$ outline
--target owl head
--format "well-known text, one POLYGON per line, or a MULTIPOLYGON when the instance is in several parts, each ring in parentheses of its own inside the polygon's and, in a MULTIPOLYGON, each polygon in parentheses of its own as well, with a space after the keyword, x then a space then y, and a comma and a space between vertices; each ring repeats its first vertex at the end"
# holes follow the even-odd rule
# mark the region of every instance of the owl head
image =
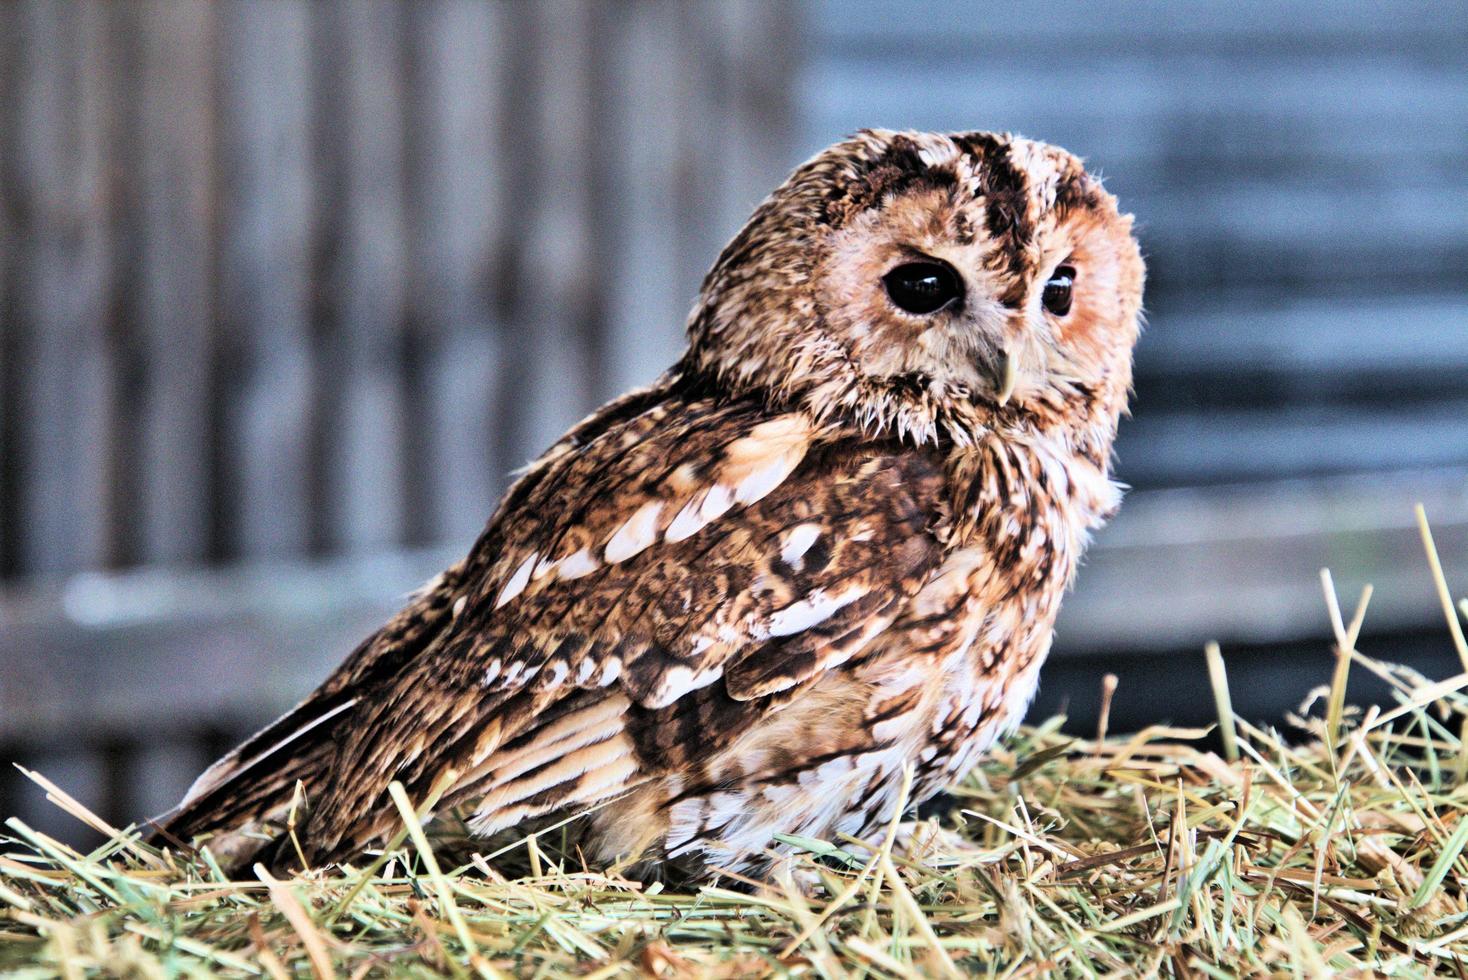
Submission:
POLYGON ((1144 269, 1130 218, 1072 154, 1044 143, 984 132, 949 134, 867 130, 822 152, 803 165, 763 203, 710 270, 690 319, 687 367, 738 393, 761 392, 773 401, 804 406, 818 416, 847 415, 861 425, 917 440, 968 443, 997 428, 1062 428, 1073 444, 1110 443, 1130 389, 1132 349, 1138 337, 1144 269))

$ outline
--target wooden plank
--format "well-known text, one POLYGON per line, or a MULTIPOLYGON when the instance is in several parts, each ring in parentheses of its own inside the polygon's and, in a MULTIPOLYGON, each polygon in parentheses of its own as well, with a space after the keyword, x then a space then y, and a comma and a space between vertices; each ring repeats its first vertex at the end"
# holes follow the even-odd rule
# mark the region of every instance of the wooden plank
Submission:
MULTIPOLYGON (((742 23, 745 7, 741 0, 731 0, 711 14, 693 5, 676 6, 671 17, 666 6, 651 8, 657 19, 670 22, 671 49, 660 57, 671 76, 667 91, 643 110, 662 114, 675 142, 667 162, 673 177, 674 252, 669 267, 661 274, 668 282, 674 306, 684 314, 670 319, 681 327, 709 268, 749 214, 731 217, 725 225, 726 210, 740 180, 741 155, 732 147, 741 140, 734 108, 741 96, 729 63, 731 35, 742 23), (707 125, 712 118, 722 121, 717 127, 707 125)), ((671 356, 676 357, 684 345, 684 331, 680 329, 671 356)))
POLYGON ((520 11, 534 41, 534 56, 527 68, 529 100, 522 108, 532 132, 517 134, 533 145, 533 191, 524 202, 522 237, 517 242, 511 345, 516 354, 507 360, 508 386, 504 417, 510 438, 506 453, 510 459, 530 460, 597 404, 598 382, 591 357, 600 333, 594 298, 603 285, 592 262, 590 166, 597 154, 589 151, 586 138, 591 128, 589 117, 595 97, 590 70, 594 43, 591 6, 572 0, 551 0, 520 11))
POLYGON ((16 200, 19 278, 9 344, 21 366, 13 381, 23 387, 18 400, 20 521, 11 525, 21 536, 14 546, 20 570, 30 574, 59 574, 99 565, 109 556, 109 454, 96 449, 110 444, 114 390, 107 336, 107 312, 110 288, 107 196, 103 173, 106 101, 114 79, 108 77, 101 11, 95 7, 30 4, 21 9, 19 26, 26 40, 16 70, 21 77, 13 192, 16 200))
POLYGON ((1262 306, 1241 301, 1189 304, 1192 308, 1153 315, 1137 354, 1138 374, 1159 379, 1187 372, 1229 376, 1244 372, 1266 372, 1283 377, 1302 375, 1328 376, 1345 384, 1357 377, 1392 373, 1447 374, 1459 380, 1468 376, 1468 333, 1463 296, 1446 293, 1421 295, 1288 299, 1262 306))
POLYGON ((1058 142, 1120 171, 1133 169, 1139 160, 1166 160, 1200 146, 1209 152, 1250 158, 1316 154, 1324 164, 1362 153, 1388 164, 1406 154, 1423 154, 1426 159, 1461 159, 1464 147, 1454 131, 1439 122, 1468 110, 1468 55, 1460 51, 1430 59, 1370 53, 1258 55, 1245 65, 1218 52, 1168 58, 1098 49, 1077 52, 1062 44, 1039 54, 1013 50, 983 57, 973 50, 959 63, 936 62, 919 47, 888 57, 849 57, 822 47, 818 36, 812 42, 813 58, 801 74, 809 151, 861 126, 901 126, 928 129, 1007 129, 1058 142))
POLYGON ((307 693, 365 637, 403 604, 405 596, 458 556, 457 550, 435 549, 305 564, 291 561, 249 561, 225 568, 184 571, 151 568, 76 576, 61 586, 15 587, 0 596, 0 742, 52 745, 98 733, 125 733, 143 727, 155 738, 210 724, 248 727, 267 719, 307 693))
POLYGON ((1261 50, 1296 51, 1309 48, 1410 50, 1452 53, 1468 36, 1468 10, 1461 2, 1436 5, 1430 13, 1432 31, 1394 5, 1325 3, 1283 5, 1262 0, 1197 0, 1181 6, 1158 0, 1120 4, 1067 0, 1039 0, 1021 5, 976 7, 937 0, 917 0, 896 5, 880 0, 851 0, 838 4, 810 3, 822 44, 867 52, 924 51, 935 57, 954 50, 987 53, 1015 48, 1084 50, 1144 47, 1165 55, 1200 49, 1247 55, 1261 50))
POLYGON ((214 342, 213 250, 215 229, 213 7, 152 0, 142 6, 137 26, 142 36, 141 262, 138 315, 146 376, 139 483, 141 488, 142 560, 161 562, 198 562, 210 554, 212 484, 210 469, 215 434, 211 428, 214 342))
POLYGON ((415 415, 423 420, 413 471, 412 498, 419 503, 417 538, 468 543, 480 532, 505 482, 505 473, 523 460, 501 456, 502 365, 509 354, 501 312, 506 302, 501 288, 512 212, 507 170, 517 158, 508 142, 510 105, 507 99, 511 11, 505 6, 462 0, 413 7, 412 56, 415 68, 412 104, 425 108, 408 116, 413 175, 411 319, 423 366, 416 379, 415 415))
POLYGON ((1410 275, 1425 262, 1428 270, 1444 273, 1462 264, 1450 264, 1454 256, 1461 258, 1468 235, 1468 189, 1435 179, 1359 185, 1309 181, 1303 176, 1271 182, 1231 181, 1225 184, 1201 181, 1189 191, 1148 188, 1127 196, 1127 206, 1146 221, 1142 232, 1161 254, 1197 261, 1201 255, 1227 248, 1230 265, 1258 276, 1326 276, 1343 262, 1351 263, 1345 274, 1351 276, 1371 270, 1377 276, 1410 275), (1294 257, 1283 267, 1279 265, 1282 256, 1294 257))
MULTIPOLYGON (((809 10, 790 0, 733 0, 716 6, 713 20, 702 30, 717 53, 704 84, 711 86, 716 117, 724 122, 711 133, 708 126, 696 120, 686 127, 694 137, 718 147, 721 163, 710 173, 719 207, 708 229, 717 248, 730 239, 763 199, 775 188, 799 162, 794 129, 799 115, 800 66, 805 56, 809 10)), ((702 265, 712 265, 712 254, 702 265)))
POLYGON ((1327 638, 1328 628, 1318 569, 1329 566, 1348 611, 1366 583, 1376 587, 1366 622, 1370 634, 1418 630, 1442 636, 1445 653, 1449 645, 1411 507, 1424 501, 1450 584, 1458 595, 1468 586, 1468 502, 1462 491, 1468 468, 1406 474, 1353 476, 1267 485, 1131 493, 1111 526, 1099 533, 1073 595, 1066 599, 1057 627, 1056 656, 1102 656, 1200 648, 1208 639, 1231 643, 1270 643, 1327 638))
POLYGON ((19 492, 19 423, 20 347, 18 283, 20 279, 21 245, 20 213, 24 203, 18 187, 18 153, 22 10, 19 4, 0 4, 0 582, 17 574, 20 562, 18 535, 21 524, 19 492))
MULTIPOLYGON (((703 66, 696 54, 685 50, 674 18, 667 16, 668 7, 642 2, 622 6, 604 54, 607 75, 622 80, 606 107, 612 133, 637 135, 605 141, 612 176, 606 225, 608 238, 605 310, 608 324, 603 369, 608 390, 621 391, 649 383, 678 357, 684 344, 684 321, 693 300, 679 225, 687 217, 679 205, 684 174, 692 166, 681 154, 679 120, 692 101, 688 88, 697 83, 692 74, 703 66)), ((693 258, 708 267, 715 256, 704 254, 693 258)))
POLYGON ((1144 403, 1133 419, 1123 423, 1118 441, 1119 477, 1138 487, 1147 487, 1286 479, 1298 475, 1384 471, 1468 465, 1468 402, 1461 398, 1436 400, 1425 404, 1264 406, 1248 409, 1176 412, 1147 412, 1144 403))
POLYGON ((220 310, 227 447, 221 488, 227 519, 226 536, 231 554, 262 556, 300 553, 311 537, 310 505, 313 387, 318 381, 310 340, 310 288, 313 200, 310 113, 310 24, 308 4, 299 1, 270 4, 229 4, 220 8, 223 63, 221 85, 221 229, 220 310))
POLYGON ((322 201, 322 211, 334 212, 334 241, 323 249, 329 260, 324 287, 334 294, 328 304, 333 312, 323 378, 329 399, 322 442, 326 455, 325 503, 328 546, 359 552, 400 544, 406 508, 404 442, 409 421, 404 410, 405 379, 402 367, 406 248, 403 118, 405 95, 401 46, 403 27, 400 7, 383 0, 349 0, 318 7, 317 55, 328 45, 341 74, 318 91, 318 113, 330 123, 331 144, 325 147, 326 165, 339 173, 339 199, 322 201))
MULTIPOLYGON (((1262 438, 1271 443, 1293 429, 1275 424, 1300 411, 1333 412, 1344 421, 1377 411, 1400 414, 1461 398, 1468 369, 1468 331, 1464 330, 1466 298, 1445 294, 1424 296, 1297 297, 1260 306, 1240 298, 1195 303, 1162 301, 1152 315, 1137 354, 1134 407, 1145 434, 1155 425, 1174 425, 1177 418, 1243 410, 1265 418, 1262 438)), ((1136 454, 1154 461, 1157 476, 1172 483, 1181 476, 1167 476, 1167 459, 1128 431, 1124 444, 1129 470, 1136 454)), ((1394 445, 1384 450, 1384 459, 1394 458, 1398 450, 1394 445)))
POLYGON ((606 120, 606 136, 595 142, 607 151, 611 172, 604 206, 607 338, 604 349, 606 388, 612 392, 647 383, 678 357, 684 347, 684 323, 705 272, 761 199, 792 167, 790 87, 795 14, 792 4, 732 2, 704 10, 647 3, 623 5, 608 20, 600 70, 616 82, 599 115, 606 120))

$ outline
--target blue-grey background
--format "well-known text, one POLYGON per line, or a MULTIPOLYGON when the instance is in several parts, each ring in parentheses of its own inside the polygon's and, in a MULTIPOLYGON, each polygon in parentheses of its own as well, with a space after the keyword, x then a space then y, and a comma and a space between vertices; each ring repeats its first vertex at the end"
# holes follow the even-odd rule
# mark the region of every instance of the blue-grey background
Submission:
MULTIPOLYGON (((1223 642, 1241 714, 1275 721, 1327 678, 1331 656, 1318 569, 1330 566, 1348 610, 1367 581, 1377 587, 1362 648, 1441 677, 1459 671, 1411 518, 1414 502, 1426 503, 1456 596, 1468 578, 1468 5, 1262 2, 969 4, 724 0, 717 2, 135 2, 0 2, 0 757, 36 766, 119 822, 164 809, 212 754, 304 693, 415 585, 468 546, 512 470, 601 400, 652 377, 678 354, 684 315, 704 269, 763 194, 803 157, 861 126, 1015 130, 1082 153, 1136 217, 1151 271, 1133 420, 1123 426, 1118 472, 1136 488, 1070 598, 1034 716, 1066 710, 1076 731, 1094 731, 1101 675, 1119 673, 1112 729, 1213 717, 1200 650, 1208 638, 1223 642)), ((0 774, 0 810, 55 827, 37 793, 0 774)))

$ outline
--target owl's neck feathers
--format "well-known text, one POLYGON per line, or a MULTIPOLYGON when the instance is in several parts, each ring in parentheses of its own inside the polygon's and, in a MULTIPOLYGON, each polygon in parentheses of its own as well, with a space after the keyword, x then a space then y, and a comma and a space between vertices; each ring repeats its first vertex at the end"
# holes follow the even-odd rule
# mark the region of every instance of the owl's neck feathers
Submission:
POLYGON ((1093 531, 1106 523, 1119 507, 1124 487, 1109 477, 1119 410, 1109 410, 1097 393, 1077 387, 999 409, 965 392, 912 391, 880 387, 849 403, 857 406, 854 413, 840 401, 827 410, 827 417, 846 417, 871 438, 889 438, 942 450, 955 498, 955 537, 962 542, 983 531, 1003 537, 1027 536, 1032 522, 1054 519, 1071 531, 1077 558, 1093 531), (1008 515, 996 525, 994 514, 1008 515))
POLYGON ((673 372, 684 379, 698 379, 699 387, 727 398, 762 397, 771 411, 801 410, 818 424, 848 427, 871 439, 892 439, 918 447, 931 447, 946 452, 963 452, 995 436, 1012 441, 1042 444, 1085 459, 1103 472, 1107 470, 1120 416, 1126 410, 1129 378, 1094 387, 1072 382, 1053 382, 1004 407, 960 385, 916 377, 874 378, 863 375, 839 343, 813 330, 807 339, 782 352, 759 356, 746 349, 735 363, 695 344, 673 372))
POLYGON ((699 394, 725 398, 762 397, 769 412, 800 411, 836 439, 856 435, 876 441, 893 441, 942 453, 955 494, 956 534, 965 539, 985 514, 1027 505, 1009 479, 1024 470, 1026 485, 1046 488, 1063 509, 1063 517, 1081 535, 1104 524, 1118 509, 1123 487, 1110 479, 1112 447, 1128 389, 1125 381, 1098 391, 1079 384, 1055 385, 1002 408, 970 392, 953 387, 943 390, 917 379, 875 379, 862 377, 837 345, 808 345, 787 353, 787 377, 807 379, 802 385, 753 386, 745 376, 700 363, 693 349, 672 373, 675 383, 694 387, 699 394))

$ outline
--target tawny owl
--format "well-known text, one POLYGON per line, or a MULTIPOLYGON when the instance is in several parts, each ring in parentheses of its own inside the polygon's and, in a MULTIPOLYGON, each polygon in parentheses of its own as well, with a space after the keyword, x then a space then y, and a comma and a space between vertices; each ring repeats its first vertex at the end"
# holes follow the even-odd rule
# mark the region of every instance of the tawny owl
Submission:
POLYGON ((1129 219, 1076 158, 1052 146, 1006 135, 864 131, 805 162, 758 209, 710 270, 689 320, 687 353, 652 386, 611 402, 575 427, 530 466, 505 497, 467 558, 441 574, 299 706, 205 772, 164 825, 179 838, 212 833, 218 849, 239 861, 259 839, 239 833, 278 822, 300 780, 310 805, 297 834, 312 864, 349 857, 397 826, 386 788, 400 779, 414 800, 460 811, 484 835, 588 809, 586 854, 602 861, 632 854, 698 871, 766 872, 776 835, 872 835, 890 816, 907 764, 918 801, 962 775, 988 745, 1019 722, 1033 695, 1060 601, 1091 534, 1120 502, 1107 470, 1119 416, 1126 410, 1144 271, 1129 219))

